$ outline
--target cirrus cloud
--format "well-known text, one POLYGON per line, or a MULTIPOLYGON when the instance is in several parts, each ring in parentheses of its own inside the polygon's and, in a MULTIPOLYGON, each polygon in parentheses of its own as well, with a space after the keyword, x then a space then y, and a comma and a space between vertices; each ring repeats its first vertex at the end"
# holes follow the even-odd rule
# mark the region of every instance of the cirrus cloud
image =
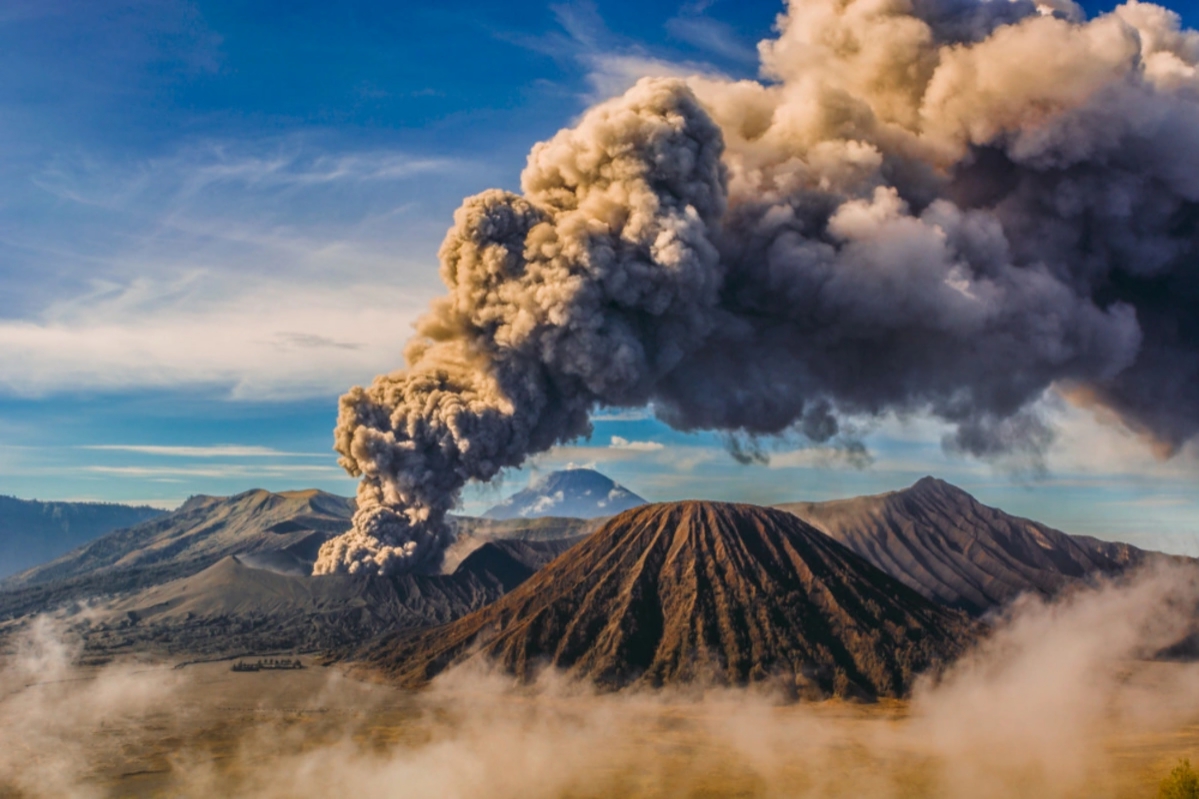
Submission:
POLYGON ((644 452, 649 452, 664 450, 664 445, 658 442, 652 441, 645 441, 629 440, 619 436, 612 436, 609 445, 610 449, 644 452))

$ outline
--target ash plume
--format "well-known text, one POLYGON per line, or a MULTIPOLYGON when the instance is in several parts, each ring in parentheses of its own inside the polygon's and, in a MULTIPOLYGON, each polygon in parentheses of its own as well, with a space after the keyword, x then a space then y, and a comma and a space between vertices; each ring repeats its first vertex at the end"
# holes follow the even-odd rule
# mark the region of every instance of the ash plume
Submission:
POLYGON ((792 431, 821 442, 838 437, 844 417, 923 412, 954 425, 946 447, 982 457, 1043 448, 1052 436, 1032 406, 1051 387, 1109 410, 1168 454, 1199 433, 1199 36, 1163 7, 1134 1, 1089 21, 1071 0, 1044 3, 961 0, 793 0, 779 20, 779 38, 760 44, 764 81, 648 79, 586 113, 577 126, 532 149, 519 195, 493 190, 464 201, 440 253, 448 293, 422 320, 405 354, 407 367, 343 396, 335 440, 342 465, 361 480, 353 531, 325 544, 315 572, 435 569, 450 535, 443 519, 467 480, 484 480, 540 451, 587 433, 594 407, 654 404, 656 415, 674 427, 769 435, 792 431))

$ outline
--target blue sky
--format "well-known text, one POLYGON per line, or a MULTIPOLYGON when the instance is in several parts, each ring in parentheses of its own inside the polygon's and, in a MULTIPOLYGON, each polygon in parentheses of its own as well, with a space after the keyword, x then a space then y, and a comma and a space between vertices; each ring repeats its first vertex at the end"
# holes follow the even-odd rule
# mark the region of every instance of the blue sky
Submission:
MULTIPOLYGON (((191 494, 316 486, 349 494, 355 484, 337 468, 329 445, 338 394, 394 366, 413 319, 439 290, 434 253, 461 197, 492 186, 515 188, 528 148, 575 118, 591 102, 669 64, 749 78, 756 74, 754 43, 769 34, 780 3, 772 0, 696 2, 328 3, 9 0, 0 9, 0 106, 0 492, 27 497, 177 503, 191 494)), ((699 496, 767 503, 896 489, 930 472, 952 480, 988 501, 1068 529, 1199 552, 1199 503, 1192 497, 1199 472, 1192 451, 1169 463, 1156 462, 1130 437, 1063 407, 1059 442, 1043 475, 944 456, 939 426, 927 420, 887 420, 862 431, 875 459, 866 469, 793 441, 769 442, 771 465, 737 465, 716 435, 680 435, 640 412, 602 416, 590 441, 550 453, 498 485, 469 491, 466 510, 478 510, 540 469, 592 463, 652 500, 699 496)), ((1173 6, 1192 27, 1199 21, 1194 3, 1173 6)))

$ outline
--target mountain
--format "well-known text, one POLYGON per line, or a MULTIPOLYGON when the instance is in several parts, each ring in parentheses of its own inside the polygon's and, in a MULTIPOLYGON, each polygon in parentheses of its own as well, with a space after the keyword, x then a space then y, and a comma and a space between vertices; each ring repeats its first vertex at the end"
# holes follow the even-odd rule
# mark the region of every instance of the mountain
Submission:
POLYGON ((801 502, 775 506, 798 516, 927 598, 978 615, 1030 590, 1049 595, 1094 575, 1115 573, 1141 562, 1149 553, 1127 544, 1104 541, 1086 536, 1074 536, 984 505, 964 491, 936 478, 925 477, 907 489, 878 495, 825 502, 801 502))
POLYGON ((108 503, 70 502, 45 502, 0 495, 0 579, 50 560, 76 547, 113 530, 134 525, 163 514, 161 509, 143 506, 138 507, 108 503))
POLYGON ((314 490, 273 493, 257 489, 230 497, 193 496, 176 511, 96 539, 52 561, 9 578, 2 587, 11 589, 121 571, 166 568, 177 576, 197 572, 226 556, 271 552, 278 561, 310 562, 327 537, 346 531, 354 508, 353 500, 314 490))
POLYGON ((916 673, 938 666, 961 651, 973 628, 964 615, 930 602, 792 514, 755 506, 691 501, 643 506, 620 514, 495 603, 442 627, 388 636, 362 652, 365 663, 404 684, 419 685, 452 665, 480 656, 527 681, 546 665, 612 689, 632 685, 658 686, 700 679, 733 684, 775 680, 807 696, 838 695, 897 696, 907 692, 916 673))
MULTIPOLYGON (((137 573, 147 578, 138 585, 154 584, 201 571, 225 557, 235 556, 246 566, 294 575, 308 575, 322 542, 348 529, 355 504, 354 500, 313 489, 275 493, 257 489, 229 497, 194 496, 173 512, 136 526, 105 535, 56 559, 9 578, 0 587, 11 590, 86 578, 91 585, 97 579, 137 573)), ((489 540, 547 540, 580 536, 594 529, 594 523, 578 519, 488 520, 469 517, 450 517, 459 540, 450 553, 451 569, 472 551, 489 540)))
POLYGON ((324 651, 355 645, 387 631, 445 623, 486 605, 526 580, 533 573, 575 542, 570 540, 487 542, 468 556, 452 574, 385 577, 336 575, 320 576, 285 574, 250 567, 242 557, 227 556, 197 574, 153 586, 106 603, 92 604, 76 626, 88 657, 106 657, 131 652, 197 657, 227 657, 275 652, 324 651))
POLYGON ((644 504, 645 500, 598 472, 588 469, 572 469, 551 473, 527 488, 518 492, 486 512, 483 518, 502 519, 546 517, 566 517, 587 519, 610 516, 644 504))

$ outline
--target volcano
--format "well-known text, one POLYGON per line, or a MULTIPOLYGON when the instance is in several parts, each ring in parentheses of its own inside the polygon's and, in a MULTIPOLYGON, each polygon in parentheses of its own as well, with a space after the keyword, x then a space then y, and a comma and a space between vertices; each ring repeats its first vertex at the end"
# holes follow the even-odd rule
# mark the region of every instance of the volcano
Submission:
POLYGON ((471 658, 489 658, 498 668, 527 681, 549 666, 608 689, 639 685, 654 687, 696 681, 733 685, 768 682, 795 689, 797 696, 899 696, 907 692, 915 676, 958 656, 974 629, 963 613, 936 605, 789 512, 748 505, 689 501, 642 506, 622 513, 503 598, 452 623, 425 630, 393 635, 365 652, 365 661, 404 685, 420 685, 447 668, 471 658))

